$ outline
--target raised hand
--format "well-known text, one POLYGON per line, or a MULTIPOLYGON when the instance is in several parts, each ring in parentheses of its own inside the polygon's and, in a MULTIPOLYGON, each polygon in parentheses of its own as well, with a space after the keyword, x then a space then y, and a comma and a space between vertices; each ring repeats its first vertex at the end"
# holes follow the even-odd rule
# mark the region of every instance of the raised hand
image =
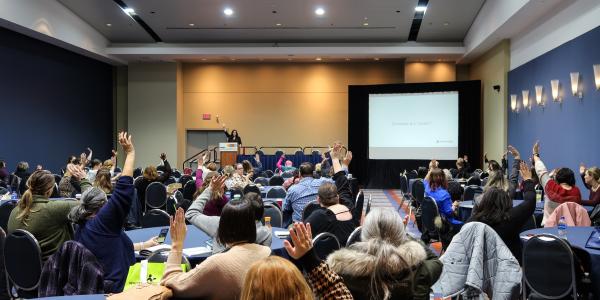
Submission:
POLYGON ((525 162, 521 161, 519 170, 520 174, 523 179, 524 180, 528 180, 532 179, 532 175, 531 170, 525 162))
POLYGON ((343 159, 342 150, 342 145, 338 143, 335 143, 332 149, 330 155, 331 153, 332 158, 338 159, 339 160, 343 159))
POLYGON ((172 215, 170 218, 170 232, 172 247, 172 251, 179 251, 183 250, 183 245, 186 235, 187 231, 187 227, 185 222, 184 211, 181 207, 177 209, 174 218, 172 215))
POLYGON ((538 142, 537 140, 533 146, 532 153, 535 155, 533 156, 539 155, 539 147, 540 149, 539 143, 539 139, 538 142))
POLYGON ((111 158, 114 157, 115 157, 119 154, 118 153, 117 151, 113 149, 112 151, 111 149, 112 154, 111 152, 111 158))
POLYGON ((582 162, 581 161, 579 168, 579 170, 580 174, 584 174, 586 169, 586 167, 584 163, 582 162))
POLYGON ((465 162, 468 162, 468 156, 466 155, 464 155, 463 158, 465 162))
POLYGON ((167 157, 165 153, 161 153, 160 155, 160 159, 164 161, 164 159, 165 161, 167 157))
POLYGON ((295 259, 299 259, 312 249, 312 234, 310 224, 304 224, 300 222, 294 224, 292 228, 289 229, 291 239, 292 239, 294 246, 292 246, 290 242, 284 239, 284 246, 289 255, 295 259))
POLYGON ((41 165, 37 165, 36 168, 36 170, 43 170, 43 166, 41 165))
POLYGON ((512 156, 516 159, 520 159, 520 154, 518 150, 514 147, 511 145, 509 145, 508 148, 508 152, 511 153, 512 156))
POLYGON ((68 164, 67 167, 68 172, 70 173, 72 177, 76 178, 77 180, 81 180, 81 179, 86 177, 86 173, 81 166, 73 164, 68 164))
POLYGON ((347 166, 349 166, 349 165, 351 161, 353 156, 352 157, 352 153, 351 151, 347 151, 345 156, 343 160, 343 164, 347 166))
POLYGON ((131 135, 128 135, 127 132, 123 132, 119 133, 119 143, 122 147, 126 154, 128 154, 134 152, 134 144, 133 146, 131 135))
POLYGON ((260 157, 259 153, 255 153, 255 161, 258 161, 256 162, 260 161, 260 157))
POLYGON ((211 181, 210 184, 210 186, 213 191, 222 189, 227 178, 227 176, 226 175, 223 175, 219 176, 214 176, 211 181))

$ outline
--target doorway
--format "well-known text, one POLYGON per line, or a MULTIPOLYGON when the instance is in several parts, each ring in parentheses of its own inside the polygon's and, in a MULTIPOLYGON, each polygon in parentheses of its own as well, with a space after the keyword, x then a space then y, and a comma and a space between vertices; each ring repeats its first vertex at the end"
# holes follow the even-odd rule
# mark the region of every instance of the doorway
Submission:
POLYGON ((224 130, 199 130, 187 129, 186 132, 186 159, 198 153, 204 149, 212 149, 213 147, 217 147, 216 157, 213 157, 213 153, 210 151, 210 160, 218 161, 219 156, 218 147, 219 143, 228 141, 223 131, 224 130))

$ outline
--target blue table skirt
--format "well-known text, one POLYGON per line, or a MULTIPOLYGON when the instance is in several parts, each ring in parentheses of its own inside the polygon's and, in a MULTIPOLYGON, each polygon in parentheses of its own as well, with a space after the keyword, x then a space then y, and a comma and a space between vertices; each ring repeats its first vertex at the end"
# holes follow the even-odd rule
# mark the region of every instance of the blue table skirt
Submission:
MULTIPOLYGON (((567 240, 571 246, 579 248, 589 253, 591 260, 591 278, 593 291, 595 295, 595 299, 600 299, 600 250, 591 249, 584 247, 595 228, 593 227, 567 227, 567 240)), ((556 227, 552 227, 548 228, 541 228, 525 231, 520 234, 522 243, 524 243, 528 235, 544 234, 552 234, 558 236, 558 231, 556 227)))
MULTIPOLYGON (((301 163, 306 162, 310 162, 314 164, 321 163, 322 159, 320 155, 287 155, 286 153, 286 157, 283 163, 285 163, 285 160, 290 160, 293 162, 293 166, 297 168, 301 163)), ((279 160, 279 156, 271 155, 262 155, 260 158, 261 162, 263 165, 263 170, 275 170, 277 161, 279 160)), ((254 158, 254 154, 250 155, 238 155, 237 160, 238 162, 242 162, 243 160, 247 160, 252 162, 254 158)))
MULTIPOLYGON (((202 247, 207 246, 206 242, 212 240, 208 235, 193 225, 188 225, 187 234, 184 243, 184 248, 202 247)), ((131 240, 135 243, 146 241, 151 238, 158 235, 162 229, 168 227, 153 227, 151 228, 147 228, 128 231, 125 232, 131 240)), ((282 256, 285 251, 283 244, 283 240, 277 237, 274 232, 277 231, 287 231, 287 229, 281 228, 273 227, 273 231, 271 248, 274 255, 282 256)), ((191 264, 195 265, 201 262, 211 255, 210 253, 208 254, 196 255, 188 257, 191 264)), ((167 237, 165 241, 166 244, 171 244, 170 234, 167 234, 167 237)), ((140 260, 144 257, 139 256, 135 258, 140 260)))

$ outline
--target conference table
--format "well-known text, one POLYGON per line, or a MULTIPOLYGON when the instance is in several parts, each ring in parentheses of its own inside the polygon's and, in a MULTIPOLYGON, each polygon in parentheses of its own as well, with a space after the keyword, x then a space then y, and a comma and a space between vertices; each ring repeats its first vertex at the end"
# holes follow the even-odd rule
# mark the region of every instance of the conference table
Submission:
MULTIPOLYGON (((591 272, 590 272, 593 291, 595 295, 595 299, 600 299, 600 273, 600 250, 588 248, 586 248, 586 243, 594 231, 598 229, 594 227, 568 227, 566 236, 571 247, 578 248, 590 254, 591 262, 591 272)), ((550 227, 548 228, 541 228, 525 231, 520 234, 521 240, 523 243, 531 237, 531 236, 541 234, 550 234, 558 236, 558 231, 556 227, 550 227)))
MULTIPOLYGON (((471 215, 474 204, 472 200, 467 201, 463 201, 459 204, 458 211, 458 215, 461 220, 467 221, 471 215)), ((544 201, 536 202, 536 207, 534 213, 536 220, 540 220, 543 215, 544 201)), ((524 200, 513 200, 513 207, 520 205, 524 200)), ((593 206, 583 206, 589 213, 593 210, 593 206)))
MULTIPOLYGON (((193 225, 188 225, 186 238, 184 241, 184 249, 200 247, 207 247, 212 240, 208 235, 193 225)), ((158 236, 161 230, 169 227, 152 227, 150 228, 146 228, 134 230, 126 231, 127 236, 135 243, 143 242, 155 236, 158 236)), ((272 241, 271 248, 274 255, 282 256, 285 252, 283 244, 283 239, 279 238, 275 233, 277 231, 284 231, 288 232, 288 230, 283 228, 273 227, 272 241)), ((208 257, 212 255, 212 251, 208 253, 199 254, 188 256, 191 265, 193 266, 200 263, 208 257)), ((171 238, 169 233, 165 240, 165 244, 171 244, 171 238)), ((136 254, 136 260, 140 261, 146 257, 136 254)))

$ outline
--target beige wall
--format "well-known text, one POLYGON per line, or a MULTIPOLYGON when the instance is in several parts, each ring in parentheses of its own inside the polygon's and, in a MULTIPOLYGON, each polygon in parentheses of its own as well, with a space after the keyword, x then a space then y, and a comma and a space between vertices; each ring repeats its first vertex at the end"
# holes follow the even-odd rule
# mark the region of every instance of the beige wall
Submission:
POLYGON ((507 39, 497 45, 472 63, 469 70, 471 80, 482 80, 483 124, 483 153, 488 152, 488 158, 499 160, 507 146, 507 101, 507 74, 510 64, 510 44, 507 39), (500 85, 500 91, 498 92, 493 89, 494 85, 500 85))
POLYGON ((405 83, 436 82, 456 81, 456 66, 454 63, 438 62, 413 62, 411 63, 406 63, 405 68, 405 83))
POLYGON ((167 153, 169 161, 173 164, 178 161, 177 148, 178 144, 177 135, 177 63, 145 63, 141 64, 133 63, 128 66, 128 130, 133 136, 136 152, 136 166, 156 165, 159 161, 159 156, 161 152, 167 153))
MULTIPOLYGON (((220 128, 215 119, 218 114, 222 123, 226 123, 228 128, 237 128, 245 146, 328 145, 334 140, 340 140, 346 144, 348 135, 347 128, 348 120, 347 91, 349 85, 392 83, 402 83, 404 79, 403 61, 391 63, 350 63, 338 64, 334 63, 256 64, 183 64, 183 110, 182 114, 183 127, 179 129, 179 137, 185 138, 185 129, 211 129, 220 128), (213 118, 209 121, 202 121, 202 113, 210 113, 213 118)), ((185 149, 184 143, 179 149, 181 166, 185 149)))

